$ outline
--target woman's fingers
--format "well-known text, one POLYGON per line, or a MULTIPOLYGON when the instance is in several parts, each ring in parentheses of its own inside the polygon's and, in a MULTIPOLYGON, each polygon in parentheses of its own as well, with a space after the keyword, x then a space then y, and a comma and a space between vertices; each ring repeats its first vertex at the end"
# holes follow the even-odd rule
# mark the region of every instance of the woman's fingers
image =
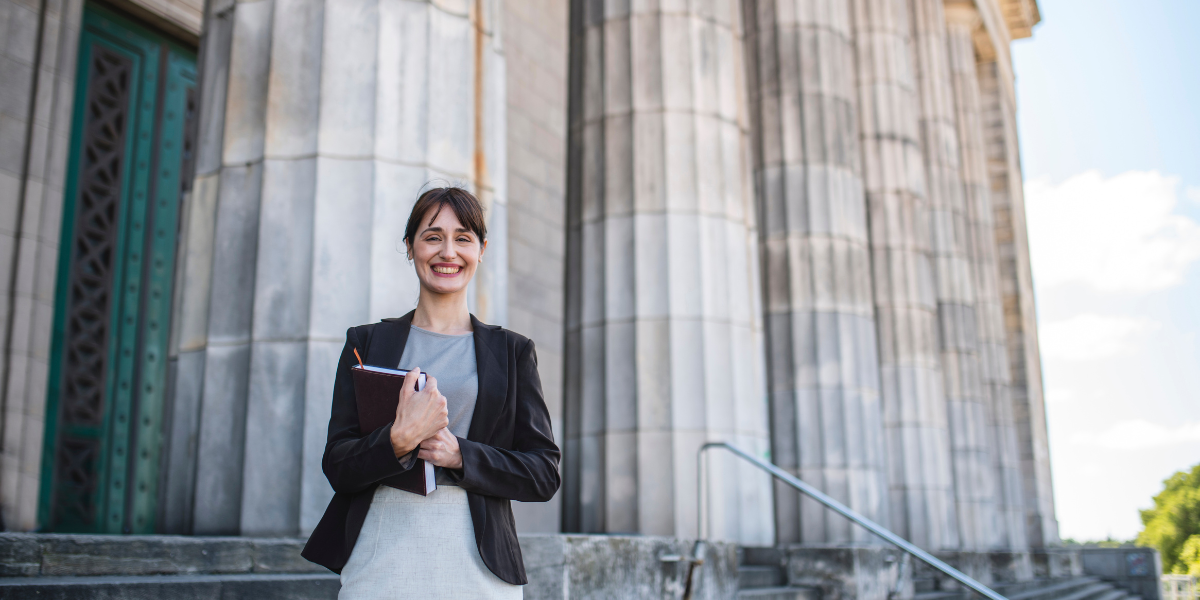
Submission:
POLYGON ((421 372, 419 368, 415 367, 407 373, 404 379, 404 383, 402 389, 406 394, 411 395, 412 392, 415 392, 420 373, 421 372))

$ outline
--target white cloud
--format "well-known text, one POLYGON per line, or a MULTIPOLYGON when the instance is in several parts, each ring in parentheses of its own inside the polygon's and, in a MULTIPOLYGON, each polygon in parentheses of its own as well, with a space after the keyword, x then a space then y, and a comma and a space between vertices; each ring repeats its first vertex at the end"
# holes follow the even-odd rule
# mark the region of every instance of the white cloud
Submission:
POLYGON ((1078 360, 1092 360, 1117 355, 1132 349, 1138 340, 1138 335, 1158 328, 1158 323, 1150 319, 1121 316, 1107 316, 1092 314, 1081 314, 1065 320, 1046 323, 1039 326, 1039 344, 1042 355, 1049 359, 1078 360))
POLYGON ((1058 387, 1047 387, 1044 392, 1044 399, 1046 403, 1056 406, 1066 406, 1074 404, 1078 397, 1074 390, 1058 387))
POLYGON ((1185 191, 1185 194, 1188 199, 1195 203, 1200 204, 1200 187, 1189 186, 1185 191))
POLYGON ((1120 422, 1101 432, 1080 432, 1071 436, 1071 444, 1094 446, 1111 449, 1138 449, 1173 445, 1200 441, 1200 422, 1183 424, 1177 427, 1168 427, 1140 419, 1120 422))
POLYGON ((1200 225, 1185 216, 1172 214, 1178 202, 1179 179, 1154 172, 1131 171, 1106 179, 1097 171, 1087 171, 1054 186, 1048 179, 1037 179, 1025 183, 1026 203, 1034 277, 1040 287, 1074 282, 1087 284, 1100 291, 1143 292, 1165 289, 1181 283, 1189 266, 1200 258, 1200 225))

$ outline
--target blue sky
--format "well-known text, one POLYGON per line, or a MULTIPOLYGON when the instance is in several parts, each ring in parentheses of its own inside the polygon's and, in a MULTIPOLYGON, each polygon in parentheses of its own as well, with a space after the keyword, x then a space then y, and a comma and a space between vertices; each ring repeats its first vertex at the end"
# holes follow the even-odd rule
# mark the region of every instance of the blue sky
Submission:
POLYGON ((1020 132, 1058 518, 1062 536, 1079 539, 1132 538, 1141 528, 1137 509, 1149 507, 1166 476, 1200 462, 1200 34, 1200 0, 1039 0, 1043 20, 1030 39, 1014 42, 1020 132))

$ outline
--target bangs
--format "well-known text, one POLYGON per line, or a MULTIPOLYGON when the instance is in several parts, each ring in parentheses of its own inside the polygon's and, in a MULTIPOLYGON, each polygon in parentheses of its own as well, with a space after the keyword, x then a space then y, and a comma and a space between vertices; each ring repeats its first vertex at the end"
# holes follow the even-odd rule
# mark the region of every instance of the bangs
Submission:
POLYGON ((486 227, 483 208, 478 199, 465 189, 457 187, 444 187, 427 190, 419 197, 414 205, 406 226, 404 241, 408 244, 412 244, 418 231, 422 226, 421 221, 424 215, 429 215, 426 225, 433 223, 443 209, 449 207, 463 227, 475 234, 481 243, 486 240, 486 227))

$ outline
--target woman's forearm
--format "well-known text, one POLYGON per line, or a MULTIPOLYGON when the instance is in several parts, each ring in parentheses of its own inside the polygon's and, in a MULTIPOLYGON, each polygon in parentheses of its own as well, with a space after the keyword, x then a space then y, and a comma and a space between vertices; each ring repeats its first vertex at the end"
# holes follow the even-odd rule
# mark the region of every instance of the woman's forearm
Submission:
POLYGON ((416 461, 400 461, 392 446, 389 433, 391 427, 384 425, 365 437, 334 439, 327 444, 322 463, 323 470, 335 492, 353 493, 366 488, 388 477, 407 471, 416 461))

